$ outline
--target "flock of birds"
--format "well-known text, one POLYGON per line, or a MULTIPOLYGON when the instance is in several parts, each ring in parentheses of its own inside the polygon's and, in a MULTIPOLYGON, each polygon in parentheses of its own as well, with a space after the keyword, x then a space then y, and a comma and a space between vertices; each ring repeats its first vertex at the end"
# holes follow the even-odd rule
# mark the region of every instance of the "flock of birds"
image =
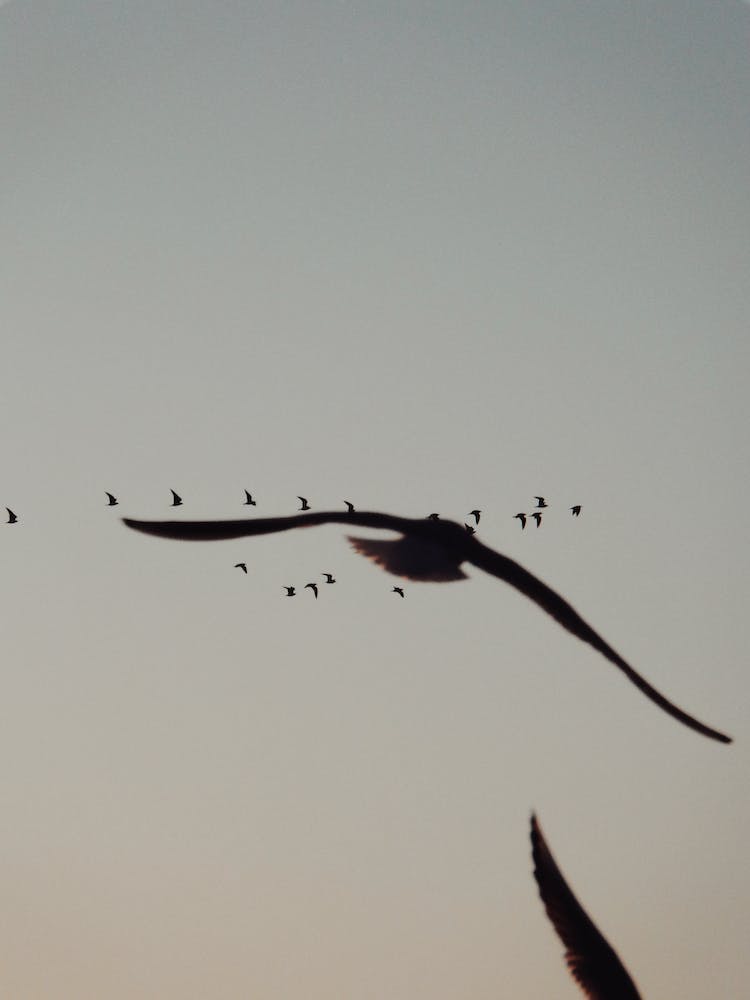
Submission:
MULTIPOLYGON (((417 520, 379 512, 359 512, 351 501, 344 501, 346 511, 313 511, 307 499, 299 495, 300 506, 296 514, 289 516, 213 521, 145 521, 123 518, 125 526, 143 533, 172 539, 207 541, 259 535, 331 523, 386 530, 400 535, 395 541, 347 536, 354 549, 393 575, 416 581, 446 582, 467 578, 460 566, 467 562, 510 584, 554 618, 562 627, 595 649, 618 669, 655 704, 681 723, 711 739, 730 744, 731 737, 706 725, 673 704, 640 675, 585 621, 564 598, 516 562, 483 544, 475 536, 483 511, 474 508, 467 516, 474 518, 474 525, 441 519, 437 512, 417 520)), ((620 960, 576 898, 553 858, 535 815, 531 816, 531 838, 534 875, 547 914, 564 946, 568 968, 589 1000, 640 1000, 640 994, 620 960)), ((528 516, 541 525, 542 511, 549 506, 543 496, 536 496, 536 509, 529 514, 519 512, 515 515, 524 530, 528 516)), ((172 489, 172 507, 183 506, 183 499, 172 489)), ((332 573, 323 572, 324 586, 337 583, 332 573)), ((245 506, 257 506, 252 494, 245 489, 245 506)), ((304 585, 318 599, 318 583, 310 582, 304 585)), ((15 512, 6 507, 9 525, 19 521, 15 512)), ((582 506, 578 503, 569 508, 573 517, 580 517, 582 506)), ((112 493, 106 492, 108 507, 120 504, 112 493)), ((284 586, 287 597, 296 596, 296 586, 284 586)), ((247 562, 237 562, 234 567, 248 574, 247 562)), ((394 586, 392 591, 404 598, 404 587, 394 586)))

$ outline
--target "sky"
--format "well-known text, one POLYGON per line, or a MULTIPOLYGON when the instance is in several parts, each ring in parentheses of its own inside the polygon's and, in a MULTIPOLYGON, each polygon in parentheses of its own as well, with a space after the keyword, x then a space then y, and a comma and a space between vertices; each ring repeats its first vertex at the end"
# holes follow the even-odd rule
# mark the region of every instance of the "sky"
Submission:
POLYGON ((647 998, 740 998, 750 977, 749 744, 747 495, 750 229, 750 10, 745 3, 609 2, 380 3, 13 0, 0 11, 0 281, 2 320, 0 507, 17 512, 16 525, 0 524, 0 790, 0 962, 4 994, 26 1000, 99 998, 432 1000, 578 998, 530 874, 529 815, 535 809, 559 865, 647 998), (302 494, 316 510, 358 508, 463 520, 481 508, 479 537, 555 586, 622 655, 677 704, 736 739, 726 748, 667 718, 605 661, 500 581, 471 568, 466 582, 404 585, 354 553, 339 527, 202 545, 165 541, 128 532, 119 517, 169 518, 172 488, 185 500, 175 517, 242 517, 245 488, 258 516, 293 513, 302 494), (535 494, 548 498, 541 526, 522 529, 513 514, 533 509, 535 494))

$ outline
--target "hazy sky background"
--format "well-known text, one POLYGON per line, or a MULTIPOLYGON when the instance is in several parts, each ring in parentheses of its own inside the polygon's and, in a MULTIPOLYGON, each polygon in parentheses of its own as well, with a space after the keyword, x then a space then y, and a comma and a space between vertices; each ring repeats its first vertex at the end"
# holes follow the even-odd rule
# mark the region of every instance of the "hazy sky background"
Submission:
POLYGON ((433 1000, 578 998, 532 880, 527 817, 535 808, 562 869, 648 998, 740 1000, 750 979, 748 575, 748 314, 750 310, 750 9, 740 2, 397 3, 16 1, 0 13, 2 417, 0 504, 18 512, 18 525, 0 525, 2 692, 0 699, 0 978, 4 995, 25 1000, 100 998, 433 1000), (184 517, 242 517, 245 487, 257 496, 257 515, 293 512, 301 493, 318 509, 355 504, 415 516, 484 510, 479 535, 559 589, 619 651, 679 705, 737 738, 730 748, 709 742, 663 715, 600 657, 503 584, 473 569, 469 582, 407 585, 404 601, 390 591, 397 581, 351 552, 340 528, 195 546, 130 534, 119 516, 165 517, 172 487, 184 497, 184 517), (540 529, 521 530, 513 514, 530 510, 537 492, 551 504, 540 529), (288 601, 282 585, 303 585, 329 570, 339 583, 288 601))

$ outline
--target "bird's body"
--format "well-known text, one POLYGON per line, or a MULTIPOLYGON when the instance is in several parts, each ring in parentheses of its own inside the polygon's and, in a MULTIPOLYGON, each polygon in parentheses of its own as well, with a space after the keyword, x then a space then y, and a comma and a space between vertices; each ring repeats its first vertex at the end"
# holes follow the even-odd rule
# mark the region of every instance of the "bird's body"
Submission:
POLYGON ((318 597, 318 588, 316 583, 312 582, 305 585, 305 589, 309 588, 312 589, 315 599, 319 598, 318 597))
POLYGON ((520 512, 514 515, 514 519, 519 519, 520 521, 522 530, 525 529, 527 516, 525 513, 520 512))
POLYGON ((250 505, 255 506, 256 502, 253 498, 250 492, 245 488, 245 498, 244 505, 250 505))
POLYGON ((407 579, 440 582, 467 578, 460 565, 467 562, 508 583, 538 605, 568 631, 590 645, 625 674, 631 682, 662 709, 687 726, 709 737, 725 743, 732 742, 729 737, 705 725, 670 702, 629 665, 575 610, 564 598, 518 563, 485 545, 458 523, 451 521, 409 518, 378 512, 354 512, 331 511, 304 513, 283 517, 222 521, 148 522, 124 519, 124 523, 135 530, 158 536, 197 541, 217 540, 266 534, 330 523, 356 524, 361 527, 397 532, 401 537, 394 540, 370 539, 348 536, 356 551, 370 558, 388 572, 407 579))
POLYGON ((17 515, 13 512, 10 508, 6 507, 6 510, 8 514, 8 519, 6 523, 11 524, 17 523, 18 519, 17 515))
POLYGON ((301 503, 299 510, 302 511, 308 511, 312 508, 309 507, 308 501, 305 497, 297 496, 301 503))
POLYGON ((173 498, 171 506, 175 507, 184 504, 182 499, 172 488, 171 492, 173 498))
POLYGON ((569 970, 589 1000, 641 1000, 638 990, 615 952, 579 903, 558 867, 548 847, 536 818, 532 814, 531 823, 532 854, 534 862, 534 875, 548 916, 566 949, 565 957, 569 970))
POLYGON ((110 493, 105 491, 106 495, 108 499, 108 506, 113 506, 118 505, 118 500, 114 495, 110 493))

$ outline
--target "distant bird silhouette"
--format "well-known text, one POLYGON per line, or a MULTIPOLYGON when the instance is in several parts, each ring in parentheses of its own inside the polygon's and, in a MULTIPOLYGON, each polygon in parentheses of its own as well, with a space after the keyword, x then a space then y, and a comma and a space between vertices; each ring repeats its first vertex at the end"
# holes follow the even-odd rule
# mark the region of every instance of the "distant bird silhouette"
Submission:
POLYGON ((575 505, 570 507, 572 514, 576 517, 580 516, 581 510, 582 509, 581 505, 575 505))
POLYGON ((244 505, 250 505, 255 506, 256 502, 253 498, 250 492, 245 488, 245 498, 244 505))
POLYGON ((548 506, 544 497, 538 496, 534 496, 537 501, 537 508, 544 508, 548 506))
POLYGON ((171 490, 172 495, 173 499, 171 506, 179 506, 183 504, 182 498, 173 490, 171 490))
POLYGON ((548 916, 565 948, 565 959, 570 972, 589 1000, 641 1000, 640 994, 617 955, 579 903, 558 867, 544 838, 536 817, 531 815, 531 837, 535 879, 548 916))
POLYGON ((474 535, 476 530, 474 526, 469 525, 469 524, 464 522, 464 527, 468 533, 468 534, 473 535, 474 535))
POLYGON ((285 586, 284 588, 287 592, 286 596, 295 596, 296 592, 294 586, 285 586))
POLYGON ((354 512, 355 508, 353 504, 349 501, 348 500, 343 501, 347 507, 349 513, 354 512))
POLYGON ((234 568, 240 568, 246 575, 248 571, 246 563, 244 562, 240 562, 236 564, 234 564, 234 568))
POLYGON ((316 599, 318 598, 318 589, 317 584, 311 582, 311 583, 306 584, 304 589, 310 588, 313 592, 316 599))
POLYGON ((334 584, 337 582, 333 576, 329 573, 321 573, 326 578, 325 580, 326 584, 334 584))
POLYGON ((427 516, 426 520, 436 521, 440 518, 438 513, 432 513, 427 516))
POLYGON ((12 524, 17 523, 18 519, 17 515, 9 508, 5 507, 8 514, 8 521, 5 523, 12 524))
POLYGON ((517 513, 514 517, 514 519, 519 519, 521 523, 522 530, 525 529, 527 516, 525 513, 517 513))
POLYGON ((298 509, 301 511, 306 511, 310 510, 309 504, 307 499, 298 495, 298 498, 301 502, 301 507, 298 509))
POLYGON ((637 672, 592 628, 588 625, 565 599, 515 561, 486 546, 456 522, 409 518, 378 512, 353 512, 329 511, 278 517, 219 521, 141 521, 125 518, 124 523, 130 528, 157 536, 197 541, 227 539, 272 533, 330 523, 336 523, 397 532, 402 536, 395 540, 368 539, 349 536, 349 540, 357 552, 370 558, 388 572, 407 579, 439 582, 463 579, 467 577, 460 567, 463 562, 468 562, 510 584, 539 606, 571 633, 590 645, 625 674, 628 679, 663 710, 687 726, 710 738, 726 743, 732 742, 729 737, 705 725, 670 702, 637 672))
POLYGON ((118 500, 114 495, 110 493, 105 491, 106 495, 108 499, 108 506, 113 506, 118 505, 118 500))
POLYGON ((394 586, 392 590, 392 592, 394 592, 398 594, 403 598, 404 598, 404 589, 398 586, 394 586))
POLYGON ((476 525, 480 522, 481 510, 475 509, 471 511, 470 510, 469 514, 474 516, 476 525))
POLYGON ((539 527, 542 519, 542 514, 538 511, 533 511, 530 516, 535 519, 537 528, 539 527))

